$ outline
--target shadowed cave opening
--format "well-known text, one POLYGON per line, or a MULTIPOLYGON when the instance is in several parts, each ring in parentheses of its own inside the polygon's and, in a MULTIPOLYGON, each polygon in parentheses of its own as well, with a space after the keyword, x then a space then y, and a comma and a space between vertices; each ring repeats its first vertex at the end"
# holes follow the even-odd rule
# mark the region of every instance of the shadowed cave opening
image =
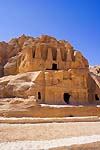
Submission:
POLYGON ((52 66, 52 70, 57 70, 57 64, 53 63, 52 66))
POLYGON ((99 97, 98 94, 95 94, 95 100, 98 101, 99 101, 99 97))
POLYGON ((68 93, 64 93, 63 97, 65 102, 65 103, 69 104, 70 96, 72 96, 68 93))
POLYGON ((38 99, 41 99, 41 94, 42 93, 38 92, 38 99))

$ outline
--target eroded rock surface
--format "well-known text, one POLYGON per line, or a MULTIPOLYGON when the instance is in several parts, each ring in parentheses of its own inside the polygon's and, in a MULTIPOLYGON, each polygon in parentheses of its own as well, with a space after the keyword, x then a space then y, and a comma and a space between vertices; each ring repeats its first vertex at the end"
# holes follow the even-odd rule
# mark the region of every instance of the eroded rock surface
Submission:
MULTIPOLYGON (((16 97, 21 98, 27 98, 30 96, 34 96, 38 103, 59 104, 97 104, 99 103, 100 95, 100 87, 94 77, 89 71, 89 65, 87 59, 82 55, 80 51, 75 50, 73 46, 67 41, 63 40, 57 40, 56 38, 45 35, 35 38, 23 35, 21 37, 13 39, 7 43, 5 42, 0 42, 0 77, 1 75, 0 82, 0 98, 12 98, 16 97)), ((96 67, 96 72, 99 74, 100 69, 96 67)))
MULTIPOLYGON (((25 72, 30 71, 42 70, 43 68, 48 69, 52 69, 52 63, 56 62, 58 66, 56 67, 59 69, 78 68, 87 68, 88 66, 88 61, 82 56, 81 52, 74 50, 74 49, 71 44, 67 41, 61 40, 56 40, 56 38, 45 35, 35 38, 22 35, 21 37, 13 39, 7 43, 5 42, 0 42, 0 66, 3 66, 0 68, 4 68, 1 70, 4 70, 4 75, 14 75, 16 74, 25 72)), ((3 75, 3 73, 0 74, 3 75)))

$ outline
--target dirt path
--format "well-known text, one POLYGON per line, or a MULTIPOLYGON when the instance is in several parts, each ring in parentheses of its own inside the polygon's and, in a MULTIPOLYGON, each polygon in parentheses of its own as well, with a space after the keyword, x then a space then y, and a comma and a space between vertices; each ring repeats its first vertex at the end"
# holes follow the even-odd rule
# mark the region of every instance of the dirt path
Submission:
MULTIPOLYGON (((88 147, 89 149, 89 145, 86 144, 92 143, 91 144, 91 148, 95 148, 93 144, 95 142, 100 141, 100 135, 92 135, 90 136, 81 136, 77 137, 65 138, 52 140, 48 140, 34 141, 22 141, 12 142, 8 142, 0 143, 0 150, 10 150, 8 149, 17 150, 36 150, 40 149, 38 150, 42 149, 40 150, 55 149, 59 149, 57 148, 63 149, 68 147, 70 148, 74 146, 75 147, 77 146, 82 147, 80 146, 84 144, 88 146, 87 149, 89 150, 88 147)), ((98 143, 95 144, 96 147, 100 146, 100 142, 98 143)))
POLYGON ((71 123, 50 123, 32 124, 0 124, 0 142, 16 141, 33 140, 48 140, 64 138, 73 137, 81 136, 96 135, 100 135, 100 122, 75 122, 71 123))

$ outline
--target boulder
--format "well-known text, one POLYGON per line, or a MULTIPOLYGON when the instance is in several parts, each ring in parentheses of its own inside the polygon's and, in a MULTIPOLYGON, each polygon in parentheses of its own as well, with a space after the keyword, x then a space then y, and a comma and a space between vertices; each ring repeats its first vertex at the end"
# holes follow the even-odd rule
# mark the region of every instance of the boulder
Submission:
POLYGON ((29 96, 33 96, 34 94, 34 81, 37 76, 38 73, 34 72, 36 73, 32 72, 29 72, 21 74, 7 76, 0 78, 0 95, 1 99, 3 97, 7 98, 7 97, 11 98, 16 97, 22 97, 24 98, 29 96))

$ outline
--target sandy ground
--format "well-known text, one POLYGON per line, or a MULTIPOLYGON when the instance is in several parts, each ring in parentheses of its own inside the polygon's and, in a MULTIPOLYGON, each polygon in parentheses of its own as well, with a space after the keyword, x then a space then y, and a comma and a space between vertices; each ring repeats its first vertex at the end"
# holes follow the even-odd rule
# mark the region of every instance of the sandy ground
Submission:
POLYGON ((54 148, 50 148, 50 150, 100 150, 100 142, 94 142, 92 143, 84 144, 80 144, 76 145, 78 144, 70 146, 65 146, 54 148))
MULTIPOLYGON (((51 149, 55 149, 59 148, 63 149, 69 147, 70 149, 73 145, 76 146, 89 143, 95 144, 91 142, 95 142, 99 140, 100 140, 100 135, 93 135, 91 136, 82 136, 69 138, 65 138, 53 140, 49 140, 33 141, 23 141, 11 142, 1 143, 0 146, 0 150, 5 150, 3 149, 7 150, 11 149, 16 150, 14 149, 19 150, 30 150, 37 149, 35 150, 42 149, 46 149, 44 150, 51 149)), ((97 144, 100 145, 100 143, 97 143, 96 144, 97 147, 97 144)), ((92 147, 95 145, 90 146, 92 147)))
POLYGON ((72 122, 74 123, 68 122, 70 123, 50 123, 32 124, 0 124, 0 150, 7 150, 7 148, 13 150, 32 150, 40 148, 39 146, 41 146, 42 149, 42 147, 40 144, 44 145, 51 141, 51 143, 47 144, 52 146, 53 147, 47 147, 49 148, 61 150, 65 149, 69 148, 68 149, 72 147, 73 149, 77 146, 76 150, 77 149, 78 149, 79 144, 86 144, 84 145, 79 145, 86 149, 89 146, 90 146, 90 150, 91 149, 96 148, 96 150, 99 150, 98 147, 100 148, 100 122, 72 122), (55 140, 56 146, 53 146, 52 142, 52 140, 55 140), (37 147, 35 147, 37 142, 41 142, 39 144, 39 145, 37 143, 37 147), (63 142, 60 141, 65 140, 65 143, 63 142), (48 142, 47 143, 44 144, 44 142, 48 142), (15 144, 14 147, 13 146, 12 148, 13 144, 15 144), (21 142, 25 142, 21 144, 21 142), (90 145, 88 143, 92 143, 90 145), (76 144, 75 142, 76 139, 76 144), (32 144, 33 141, 33 146, 32 144), (61 143, 60 145, 58 144, 61 143), (70 145, 67 144, 69 143, 70 145), (74 147, 72 146, 75 145, 74 147), (19 144, 20 142, 20 146, 19 144))
POLYGON ((100 135, 100 122, 75 122, 71 123, 50 123, 32 124, 0 124, 0 142, 16 141, 31 140, 49 140, 62 138, 71 137, 83 136, 94 135, 100 135))
MULTIPOLYGON (((77 137, 65 138, 53 140, 48 140, 32 141, 24 141, 10 142, 0 143, 0 150, 5 150, 3 149, 7 150, 11 149, 16 150, 14 149, 19 150, 30 150, 37 149, 35 150, 40 149, 55 149, 60 148, 62 149, 67 148, 69 148, 67 147, 72 148, 70 147, 74 145, 74 147, 77 146, 84 144, 92 143, 92 146, 91 147, 95 146, 93 145, 94 143, 92 142, 96 142, 100 140, 100 135, 93 135, 91 136, 81 136, 77 137)), ((97 142, 96 145, 97 147, 97 142)), ((98 143, 99 144, 100 146, 100 143, 98 143)))

